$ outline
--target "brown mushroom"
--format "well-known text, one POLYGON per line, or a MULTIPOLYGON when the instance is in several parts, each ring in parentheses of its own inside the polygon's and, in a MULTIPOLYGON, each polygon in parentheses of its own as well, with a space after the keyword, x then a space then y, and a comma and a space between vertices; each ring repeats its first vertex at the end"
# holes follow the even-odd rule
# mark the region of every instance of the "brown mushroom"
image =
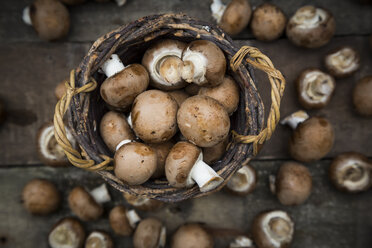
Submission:
POLYGON ((153 248, 164 247, 166 242, 166 229, 165 227, 158 219, 154 218, 149 218, 142 220, 138 225, 134 233, 133 238, 133 242, 134 248, 153 248))
POLYGON ((190 83, 194 83, 201 86, 216 86, 222 83, 226 70, 226 60, 223 52, 217 45, 210 41, 204 40, 195 40, 188 44, 188 45, 184 50, 182 54, 183 68, 182 73, 182 77, 186 82, 190 83))
POLYGON ((220 85, 213 87, 201 87, 198 93, 198 95, 202 95, 210 97, 218 101, 220 104, 224 106, 228 114, 231 115, 234 113, 237 108, 239 103, 239 88, 235 81, 229 76, 225 76, 222 83, 220 85))
MULTIPOLYGON (((185 91, 183 90, 175 90, 173 91, 169 91, 168 94, 170 94, 174 99, 177 103, 178 107, 180 107, 185 100, 189 97, 191 96, 185 91)), ((189 86, 191 86, 190 84, 189 86)))
POLYGON ((158 209, 164 205, 164 203, 160 201, 153 199, 148 198, 143 196, 138 195, 134 195, 124 192, 123 191, 123 195, 126 201, 133 207, 142 211, 153 211, 158 209))
POLYGON ((177 122, 180 130, 187 140, 201 147, 210 147, 215 145, 224 140, 228 136, 230 127, 230 120, 225 108, 216 100, 207 96, 198 95, 189 98, 182 104, 177 113, 177 122))
POLYGON ((301 204, 307 200, 311 193, 312 187, 312 178, 310 173, 308 169, 304 166, 298 163, 294 162, 287 162, 282 164, 276 176, 270 176, 270 188, 272 193, 276 195, 281 204, 286 205, 297 205, 301 204))
POLYGON ((107 146, 111 150, 109 151, 115 152, 117 146, 121 141, 126 140, 134 140, 135 138, 134 134, 127 121, 126 117, 122 114, 118 112, 114 111, 110 111, 105 113, 101 120, 100 125, 100 133, 103 140, 107 146))
POLYGON ((285 15, 281 9, 275 5, 270 3, 264 3, 256 8, 253 13, 251 22, 250 26, 253 34, 255 38, 259 40, 266 41, 271 41, 277 39, 282 35, 284 30, 286 26, 287 19, 285 15))
POLYGON ((286 28, 286 33, 289 40, 296 45, 308 48, 317 48, 327 44, 335 33, 335 21, 331 13, 325 9, 313 7, 315 6, 305 6, 298 9, 294 15, 290 18, 286 28))
POLYGON ((27 211, 32 214, 39 215, 46 215, 56 211, 59 207, 61 202, 61 198, 60 194, 55 185, 51 182, 47 180, 43 179, 33 179, 27 183, 23 189, 22 193, 22 197, 23 205, 27 211))
POLYGON ((136 97, 141 93, 147 89, 149 82, 149 76, 147 71, 145 67, 139 64, 133 64, 126 66, 122 63, 118 55, 113 53, 111 56, 101 67, 102 70, 107 77, 105 81, 101 84, 100 93, 104 101, 111 106, 120 110, 127 110, 131 105, 136 97))
POLYGON ((151 178, 160 178, 165 176, 165 161, 171 149, 174 145, 174 143, 170 141, 167 141, 167 142, 155 144, 149 144, 150 147, 153 148, 156 153, 157 159, 157 164, 156 169, 151 178))
POLYGON ((334 78, 328 74, 316 69, 311 68, 306 70, 302 71, 296 81, 296 86, 298 98, 300 103, 304 108, 309 109, 317 109, 322 108, 327 105, 330 101, 336 87, 334 78))
POLYGON ((252 10, 250 4, 247 0, 232 0, 226 5, 222 4, 221 0, 213 0, 213 2, 211 5, 211 9, 213 18, 215 19, 217 23, 227 34, 231 35, 235 35, 239 33, 244 30, 247 26, 249 22, 251 16, 252 10))
POLYGON ((105 233, 107 232, 97 231, 92 231, 88 236, 85 242, 85 248, 113 248, 114 246, 114 244, 112 239, 109 234, 105 233))
POLYGON ((349 46, 344 46, 334 50, 330 52, 325 56, 324 61, 325 66, 331 75, 337 78, 343 78, 351 75, 359 69, 360 65, 360 57, 358 52, 353 48, 349 46))
POLYGON ((129 211, 123 206, 120 205, 115 207, 110 211, 109 217, 109 221, 110 225, 113 230, 117 235, 126 236, 130 236, 135 228, 137 224, 140 220, 140 218, 134 210, 129 210, 129 211))
POLYGON ((372 76, 365 76, 365 77, 359 80, 355 86, 353 90, 353 103, 356 110, 360 115, 367 116, 372 116, 372 76))
POLYGON ((178 108, 177 102, 168 93, 157 90, 148 90, 148 91, 141 93, 135 100, 133 104, 131 114, 133 129, 136 135, 146 143, 161 143, 171 139, 177 131, 176 117, 178 108))
POLYGON ((275 248, 288 247, 291 242, 293 238, 294 228, 294 224, 292 220, 289 215, 285 212, 280 210, 270 211, 262 213, 255 217, 252 228, 253 239, 258 248, 275 248))
POLYGON ((223 157, 226 152, 227 147, 229 142, 228 135, 224 140, 217 144, 211 147, 206 147, 202 148, 203 154, 203 161, 208 164, 211 164, 219 160, 223 157))
POLYGON ((177 188, 187 188, 193 186, 196 182, 199 187, 201 192, 205 192, 210 191, 216 188, 223 182, 223 178, 218 175, 212 168, 203 161, 203 156, 200 148, 188 142, 181 141, 174 145, 168 155, 166 160, 165 169, 166 177, 170 185, 177 188))
POLYGON ((329 169, 329 176, 334 186, 339 190, 351 193, 355 193, 367 190, 372 187, 372 162, 368 158, 363 155, 359 153, 353 152, 347 152, 341 154, 334 158, 329 169))
POLYGON ((187 83, 183 80, 181 75, 182 73, 183 63, 181 59, 182 53, 187 44, 183 42, 169 39, 165 39, 157 42, 147 49, 142 59, 142 63, 145 67, 149 73, 150 79, 150 83, 153 87, 164 90, 170 90, 179 89, 185 87, 187 83))
POLYGON ((213 239, 211 235, 207 233, 207 231, 198 224, 185 224, 181 226, 180 226, 175 233, 172 238, 171 248, 192 248, 196 247, 201 248, 210 248, 214 247, 214 243, 213 239))
POLYGON ((123 145, 119 144, 116 152, 114 158, 114 172, 117 177, 125 182, 130 185, 139 185, 147 181, 153 174, 156 170, 157 166, 157 156, 155 151, 150 146, 137 142, 131 142, 123 145))
POLYGON ((82 248, 84 243, 85 237, 85 232, 83 227, 81 223, 77 220, 70 217, 61 219, 58 223, 57 222, 49 233, 48 240, 49 246, 52 248, 82 248))
POLYGON ((67 89, 65 84, 67 80, 63 80, 63 81, 59 83, 56 87, 54 92, 55 96, 58 99, 56 100, 60 100, 63 96, 66 93, 67 89))
POLYGON ((257 181, 257 174, 253 167, 252 167, 248 165, 243 165, 240 169, 235 172, 226 185, 226 189, 231 193, 236 194, 234 195, 244 196, 250 193, 255 189, 257 181))
POLYGON ((41 39, 51 41, 56 40, 65 37, 69 31, 70 25, 70 18, 68 10, 62 3, 57 0, 35 0, 32 4, 24 9, 22 18, 27 25, 32 25, 35 30, 41 39))

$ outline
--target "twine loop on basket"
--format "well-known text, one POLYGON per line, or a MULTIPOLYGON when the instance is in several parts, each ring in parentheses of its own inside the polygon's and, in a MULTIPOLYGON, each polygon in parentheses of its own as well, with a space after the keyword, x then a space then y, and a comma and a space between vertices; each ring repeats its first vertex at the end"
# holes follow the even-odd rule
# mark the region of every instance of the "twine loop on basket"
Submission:
POLYGON ((233 71, 236 71, 239 67, 244 59, 248 56, 246 62, 258 69, 264 71, 267 75, 271 85, 271 104, 266 126, 258 135, 250 135, 246 136, 238 134, 236 131, 232 130, 233 138, 236 142, 245 143, 253 143, 253 154, 256 155, 258 151, 258 145, 261 144, 270 139, 280 119, 280 107, 281 99, 283 95, 285 87, 285 80, 281 72, 275 68, 271 60, 258 49, 254 47, 248 46, 242 46, 239 50, 232 58, 230 61, 230 65, 233 71))
POLYGON ((54 130, 55 138, 58 143, 63 149, 68 159, 74 166, 88 170, 94 171, 105 170, 112 170, 113 166, 109 166, 113 159, 108 156, 102 154, 101 157, 103 161, 97 165, 94 160, 88 159, 84 159, 80 153, 73 147, 71 143, 68 139, 66 135, 66 131, 64 122, 63 117, 70 105, 72 99, 74 95, 82 93, 87 93, 93 91, 97 86, 97 81, 92 77, 90 82, 79 88, 75 88, 75 70, 70 71, 70 80, 65 82, 66 92, 56 105, 55 109, 54 120, 54 130))

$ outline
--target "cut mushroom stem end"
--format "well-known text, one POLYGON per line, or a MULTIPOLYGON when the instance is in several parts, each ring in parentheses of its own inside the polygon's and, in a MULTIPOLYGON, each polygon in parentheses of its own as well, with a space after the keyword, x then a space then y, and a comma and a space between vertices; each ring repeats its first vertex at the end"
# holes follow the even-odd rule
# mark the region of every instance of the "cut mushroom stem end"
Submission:
POLYGON ((117 54, 112 54, 108 60, 107 60, 102 64, 101 68, 106 76, 109 77, 110 77, 116 74, 124 69, 125 67, 124 65, 117 54))
POLYGON ((245 165, 237 171, 236 172, 227 183, 227 188, 234 193, 238 194, 239 195, 245 195, 253 191, 256 185, 256 174, 255 170, 251 167, 247 165, 245 165))
POLYGON ((218 23, 220 22, 224 12, 225 12, 226 7, 227 6, 223 4, 221 0, 213 0, 213 2, 210 7, 212 12, 212 16, 216 21, 218 23))
POLYGON ((207 59, 204 55, 198 52, 193 51, 188 48, 187 49, 184 53, 182 58, 184 62, 182 70, 182 77, 186 82, 199 84, 205 81, 205 77, 208 60, 207 59))
POLYGON ((132 210, 127 211, 126 214, 128 221, 131 227, 134 229, 141 220, 141 219, 135 210, 132 209, 132 210))
POLYGON ((251 239, 246 236, 239 236, 233 241, 235 242, 230 243, 230 244, 229 248, 248 248, 253 247, 253 243, 251 239))
POLYGON ((111 201, 111 198, 108 190, 106 184, 103 184, 89 192, 91 193, 90 194, 94 199, 97 203, 102 204, 111 201))
POLYGON ((309 118, 309 116, 305 111, 301 110, 299 111, 297 111, 286 117, 280 122, 283 125, 289 125, 292 129, 296 129, 299 124, 303 122, 309 118))
POLYGON ((30 6, 28 6, 23 9, 22 18, 25 24, 32 26, 32 21, 30 15, 30 6))

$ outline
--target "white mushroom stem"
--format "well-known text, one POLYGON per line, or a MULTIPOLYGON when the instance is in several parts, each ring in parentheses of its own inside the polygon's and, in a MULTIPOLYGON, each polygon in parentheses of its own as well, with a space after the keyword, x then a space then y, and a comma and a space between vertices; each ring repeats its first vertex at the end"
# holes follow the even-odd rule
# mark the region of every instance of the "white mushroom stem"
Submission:
POLYGON ((111 201, 111 198, 108 190, 106 184, 103 184, 98 187, 90 191, 90 195, 94 198, 97 203, 102 204, 111 201))
POLYGON ((251 239, 245 236, 239 236, 233 241, 235 242, 231 243, 229 247, 232 248, 237 248, 248 247, 252 247, 253 245, 253 243, 251 239))
POLYGON ((162 226, 159 239, 158 246, 159 247, 165 247, 166 241, 166 227, 164 226, 162 226))
POLYGON ((126 0, 115 0, 115 1, 119 7, 124 5, 126 2, 126 0))
POLYGON ((316 8, 313 6, 304 6, 297 11, 293 17, 293 21, 298 25, 297 27, 305 29, 309 29, 317 27, 319 24, 325 20, 327 16, 327 12, 322 9, 318 8, 316 8))
POLYGON ((131 129, 133 129, 133 125, 131 116, 131 112, 127 118, 127 122, 131 129))
POLYGON ((269 175, 269 184, 270 190, 272 194, 276 194, 276 176, 274 175, 269 175))
POLYGON ((124 145, 128 143, 133 142, 131 140, 127 139, 122 141, 116 146, 116 152, 118 150, 124 145))
POLYGON ((141 218, 139 216, 136 212, 136 211, 132 209, 132 210, 127 211, 126 214, 128 221, 131 227, 134 228, 138 225, 136 224, 141 221, 141 218))
POLYGON ((221 1, 222 0, 213 0, 213 2, 210 7, 212 12, 212 16, 216 21, 218 23, 220 22, 224 12, 226 8, 226 4, 225 6, 221 1))
POLYGON ((193 51, 188 48, 187 48, 182 57, 182 59, 184 62, 182 73, 182 77, 186 82, 190 83, 194 83, 199 85, 205 81, 205 77, 207 65, 207 58, 201 53, 193 51))
POLYGON ((201 151, 199 155, 199 156, 190 172, 188 177, 187 182, 188 185, 192 185, 194 180, 197 183, 199 187, 201 192, 207 192, 216 188, 217 187, 224 181, 222 177, 221 177, 207 164, 203 161, 203 156, 201 151))
POLYGON ((22 18, 25 24, 32 26, 32 21, 30 15, 30 6, 28 6, 23 9, 22 18))
POLYGON ((112 54, 109 59, 102 64, 101 68, 104 73, 107 77, 110 77, 116 74, 124 69, 125 67, 124 65, 117 54, 112 54))
POLYGON ((299 110, 284 118, 280 123, 283 125, 289 125, 292 129, 296 129, 298 125, 299 124, 303 122, 309 118, 309 116, 305 111, 301 110, 299 110))

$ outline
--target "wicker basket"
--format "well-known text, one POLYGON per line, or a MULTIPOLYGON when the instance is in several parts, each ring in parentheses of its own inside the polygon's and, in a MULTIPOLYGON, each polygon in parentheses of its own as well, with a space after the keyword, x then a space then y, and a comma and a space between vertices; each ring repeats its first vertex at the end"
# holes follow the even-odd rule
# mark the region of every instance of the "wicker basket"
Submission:
MULTIPOLYGON (((113 155, 108 149, 101 138, 98 130, 100 119, 107 110, 104 103, 99 94, 99 86, 104 80, 104 76, 97 72, 101 64, 115 52, 122 58, 124 64, 139 62, 146 49, 157 40, 164 38, 169 38, 188 42, 198 39, 202 39, 211 41, 221 48, 229 62, 227 73, 231 75, 241 87, 239 108, 231 118, 231 129, 230 144, 222 160, 211 165, 223 179, 227 182, 233 173, 255 156, 257 152, 265 140, 269 139, 279 119, 279 112, 280 102, 285 86, 285 81, 279 71, 275 69, 270 60, 257 49, 252 47, 243 47, 239 50, 234 45, 233 41, 217 27, 205 22, 195 20, 183 14, 166 14, 160 15, 147 16, 111 32, 98 39, 93 45, 79 66, 70 73, 70 81, 66 82, 67 92, 63 98, 57 103, 54 119, 55 135, 58 142, 63 148, 71 163, 77 167, 97 172, 112 186, 121 191, 144 196, 163 201, 174 202, 205 195, 212 192, 200 193, 198 186, 186 189, 171 188, 166 180, 151 180, 139 186, 129 186, 117 178, 111 171, 113 169, 112 160, 113 155), (252 66, 267 72, 272 88, 271 96, 272 102, 266 126, 264 120, 264 107, 254 82, 252 66), (63 117, 66 112, 68 116, 68 124, 80 146, 79 151, 75 150, 66 138, 63 117)), ((223 185, 211 192, 221 189, 223 185)))

